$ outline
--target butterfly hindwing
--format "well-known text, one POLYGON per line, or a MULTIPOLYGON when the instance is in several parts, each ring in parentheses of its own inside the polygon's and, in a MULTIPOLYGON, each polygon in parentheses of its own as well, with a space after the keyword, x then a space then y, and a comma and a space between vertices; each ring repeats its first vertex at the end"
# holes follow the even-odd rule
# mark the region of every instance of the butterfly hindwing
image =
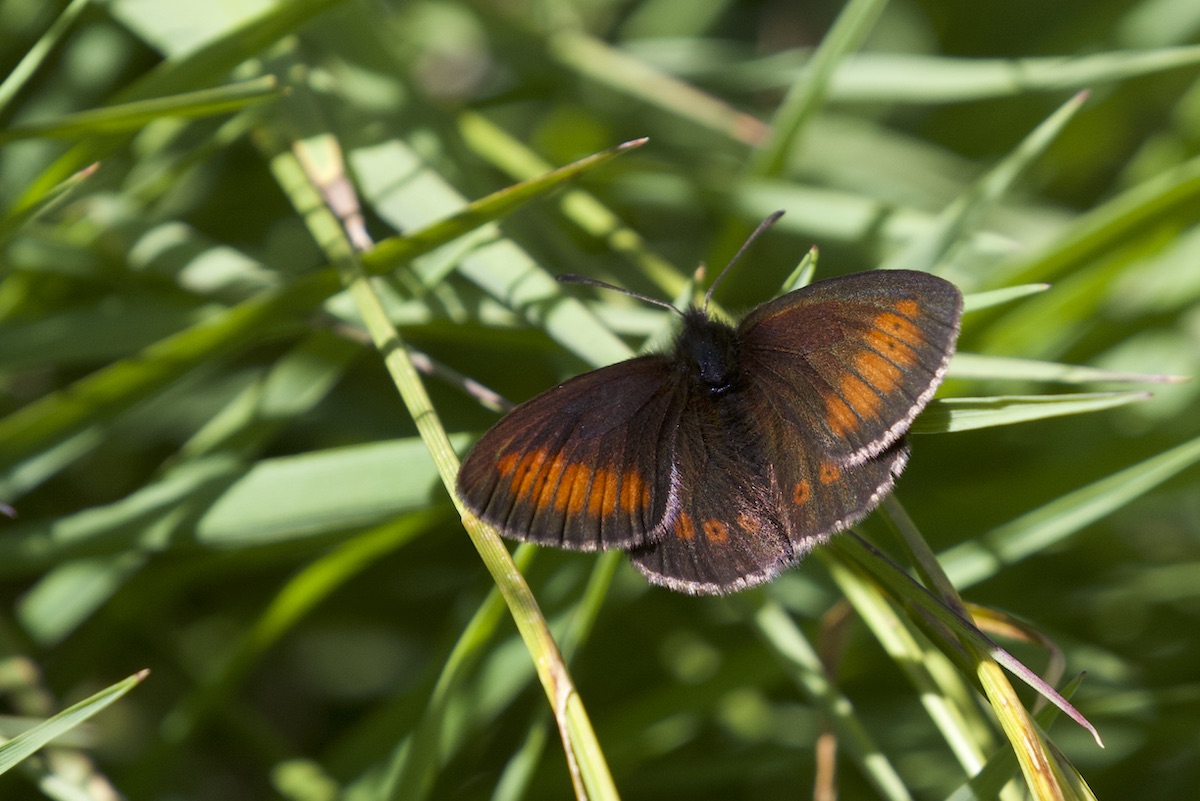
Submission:
POLYGON ((671 438, 678 422, 681 399, 670 391, 671 368, 664 356, 644 356, 577 376, 517 407, 482 436, 462 465, 457 484, 459 497, 480 517, 511 538, 578 550, 633 547, 662 529, 671 487, 671 438))
POLYGON ((861 461, 843 462, 800 437, 791 421, 763 416, 763 424, 773 431, 767 436, 779 506, 787 523, 787 531, 794 559, 798 561, 813 548, 823 543, 832 535, 853 525, 870 513, 890 490, 908 460, 908 445, 903 437, 894 441, 882 451, 861 461))
POLYGON ((794 561, 784 519, 780 515, 760 434, 745 415, 740 402, 711 397, 691 387, 683 413, 687 423, 679 428, 673 458, 677 473, 676 494, 668 526, 658 538, 630 552, 634 564, 651 582, 693 594, 711 594, 736 591, 769 580, 794 561))

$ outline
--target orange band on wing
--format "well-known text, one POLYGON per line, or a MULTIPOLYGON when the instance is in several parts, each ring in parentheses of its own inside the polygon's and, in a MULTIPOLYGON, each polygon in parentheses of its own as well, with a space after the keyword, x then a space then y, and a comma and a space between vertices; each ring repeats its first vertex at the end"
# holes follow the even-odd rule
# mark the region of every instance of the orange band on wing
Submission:
POLYGON ((691 517, 686 513, 680 513, 672 528, 674 533, 679 540, 690 541, 694 539, 695 535, 695 528, 691 517))

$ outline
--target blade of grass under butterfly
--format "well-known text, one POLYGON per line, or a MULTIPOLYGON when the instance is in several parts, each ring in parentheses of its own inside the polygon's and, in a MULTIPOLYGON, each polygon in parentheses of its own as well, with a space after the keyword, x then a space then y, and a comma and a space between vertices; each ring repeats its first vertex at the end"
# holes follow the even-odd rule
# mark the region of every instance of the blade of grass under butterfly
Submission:
POLYGON ((1038 729, 1000 667, 1000 661, 1013 670, 1007 662, 1015 663, 1023 680, 1035 682, 1033 686, 1046 698, 1059 705, 1088 728, 1101 746, 1098 732, 1044 680, 998 646, 979 630, 956 590, 899 500, 895 495, 888 495, 881 505, 882 516, 895 532, 923 581, 957 619, 966 622, 972 633, 986 642, 977 642, 974 636, 964 638, 952 627, 965 652, 968 666, 979 683, 1016 755, 1022 773, 1035 797, 1042 799, 1066 798, 1066 780, 1045 738, 1038 729))
MULTIPOLYGON (((459 463, 397 329, 391 324, 360 260, 344 234, 339 220, 326 210, 317 188, 331 185, 331 175, 306 176, 301 161, 289 151, 268 143, 273 173, 323 250, 331 257, 395 383, 403 401, 436 463, 443 481, 474 544, 510 610, 530 654, 557 721, 578 798, 616 799, 617 791, 587 715, 555 641, 533 595, 495 531, 483 525, 462 507, 453 488, 459 463)), ((335 140, 323 136, 307 139, 300 147, 321 149, 321 154, 303 163, 324 165, 329 169, 341 161, 335 140)))
POLYGON ((854 710, 853 704, 829 679, 816 651, 782 606, 768 599, 752 612, 754 626, 780 662, 787 667, 790 676, 821 709, 833 724, 858 763, 865 777, 883 797, 895 801, 911 798, 906 785, 854 710))
POLYGON ((1122 392, 1080 393, 1057 395, 965 397, 939 399, 933 400, 915 421, 910 430, 919 434, 957 432, 1008 425, 1109 409, 1145 400, 1151 397, 1150 393, 1139 391, 1122 392))
POLYGON ((984 753, 996 745, 988 724, 980 717, 972 686, 965 683, 936 649, 922 647, 917 637, 876 584, 819 549, 814 553, 820 559, 843 594, 917 692, 921 703, 967 774, 973 774, 984 766, 984 753), (945 669, 937 670, 933 663, 940 659, 945 669))
POLYGON ((1035 674, 1002 648, 980 632, 976 626, 951 609, 938 597, 918 583, 875 548, 856 536, 834 537, 828 545, 840 555, 862 566, 885 587, 901 598, 929 614, 956 634, 982 650, 1015 676, 1045 697, 1091 734, 1098 744, 1102 744, 1097 731, 1079 712, 1035 674))
MULTIPOLYGON (((616 571, 625 556, 621 551, 609 551, 598 554, 583 595, 572 612, 569 626, 560 638, 561 650, 569 665, 590 633, 605 599, 616 571)), ((543 711, 531 723, 524 739, 507 763, 492 793, 491 801, 515 801, 525 797, 549 738, 548 734, 550 716, 543 711)))
POLYGON ((958 351, 954 356, 947 374, 947 378, 988 380, 1004 380, 1072 384, 1099 383, 1178 383, 1186 381, 1186 377, 1170 375, 1120 372, 1086 365, 1076 365, 1029 359, 988 355, 958 351))
MULTIPOLYGON (((945 801, 989 801, 997 796, 1011 779, 1013 771, 1017 769, 1016 757, 1011 748, 1005 748, 998 751, 987 761, 986 765, 959 788, 947 797, 945 801)), ((1048 705, 1034 714, 1035 721, 1043 730, 1049 730, 1061 711, 1053 705, 1048 705)), ((1063 696, 1069 700, 1082 683, 1084 677, 1081 673, 1065 685, 1062 691, 1063 696)))

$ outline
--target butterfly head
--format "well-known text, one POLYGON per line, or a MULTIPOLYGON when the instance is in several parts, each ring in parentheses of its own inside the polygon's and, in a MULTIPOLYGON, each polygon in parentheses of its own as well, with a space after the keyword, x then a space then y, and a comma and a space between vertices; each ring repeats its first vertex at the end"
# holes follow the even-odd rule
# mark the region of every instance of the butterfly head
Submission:
POLYGON ((676 363, 686 368, 689 374, 711 393, 720 394, 734 388, 739 374, 738 343, 734 329, 724 322, 711 318, 703 308, 693 307, 683 313, 683 325, 676 339, 675 347, 676 363))

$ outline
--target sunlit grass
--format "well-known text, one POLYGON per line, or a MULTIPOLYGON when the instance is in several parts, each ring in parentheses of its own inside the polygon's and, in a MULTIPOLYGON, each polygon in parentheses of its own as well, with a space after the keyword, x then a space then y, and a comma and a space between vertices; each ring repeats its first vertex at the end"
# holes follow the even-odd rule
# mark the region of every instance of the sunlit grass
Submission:
POLYGON ((0 276, 0 498, 18 517, 0 522, 9 737, 85 697, 109 704, 147 667, 151 677, 86 726, 66 717, 70 748, 22 761, 0 788, 6 798, 101 798, 109 785, 130 798, 566 798, 574 769, 592 797, 799 798, 837 788, 843 798, 1089 797, 1075 770, 1101 798, 1180 798, 1200 783, 1195 737, 1200 430, 1195 375, 1200 358, 1199 50, 1179 40, 1187 25, 1148 2, 1110 19, 1090 5, 1056 7, 1058 22, 854 1, 839 18, 727 2, 682 17, 663 4, 545 3, 533 14, 487 3, 71 4, 56 26, 47 6, 27 0, 4 11, 10 77, 0 85, 0 276), (447 492, 458 455, 495 419, 488 390, 520 401, 564 378, 664 340, 673 317, 620 296, 554 281, 577 272, 682 304, 695 286, 697 264, 720 265, 747 229, 778 208, 787 214, 721 288, 717 304, 735 313, 776 295, 800 262, 818 278, 879 266, 931 269, 957 282, 969 300, 957 356, 938 398, 914 425, 913 458, 894 500, 858 532, 924 582, 946 609, 847 535, 766 587, 729 598, 689 598, 650 588, 619 557, 518 549, 511 561, 488 532, 464 528, 447 492), (1059 720, 995 668, 1012 655, 1050 680, 1099 730, 1104 750, 1071 720, 1059 720), (968 613, 1005 651, 968 629, 968 613))

